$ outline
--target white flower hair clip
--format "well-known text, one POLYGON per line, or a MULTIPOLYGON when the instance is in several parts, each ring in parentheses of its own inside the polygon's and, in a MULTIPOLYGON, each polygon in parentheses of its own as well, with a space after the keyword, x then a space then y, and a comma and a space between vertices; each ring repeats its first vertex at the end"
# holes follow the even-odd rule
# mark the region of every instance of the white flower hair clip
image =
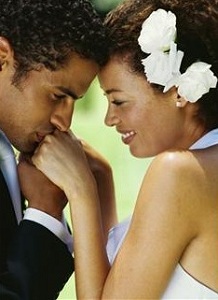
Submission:
POLYGON ((187 101, 194 103, 204 95, 209 92, 210 88, 215 88, 217 84, 217 78, 210 69, 211 65, 200 61, 193 63, 182 75, 180 72, 180 68, 184 54, 184 52, 177 49, 177 45, 175 42, 177 33, 176 26, 176 15, 170 11, 166 11, 163 9, 159 9, 151 13, 151 14, 142 25, 142 29, 139 37, 138 42, 143 52, 150 55, 141 61, 144 67, 144 71, 147 78, 148 82, 158 84, 164 86, 164 93, 174 86, 178 87, 178 94, 187 101))

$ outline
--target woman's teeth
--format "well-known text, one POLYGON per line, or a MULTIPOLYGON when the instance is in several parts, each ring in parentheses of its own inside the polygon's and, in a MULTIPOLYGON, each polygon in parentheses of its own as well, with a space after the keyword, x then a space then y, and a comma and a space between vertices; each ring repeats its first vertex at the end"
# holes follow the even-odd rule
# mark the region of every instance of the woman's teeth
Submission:
POLYGON ((124 139, 129 138, 129 137, 134 135, 136 133, 133 131, 132 131, 122 134, 122 138, 124 139))

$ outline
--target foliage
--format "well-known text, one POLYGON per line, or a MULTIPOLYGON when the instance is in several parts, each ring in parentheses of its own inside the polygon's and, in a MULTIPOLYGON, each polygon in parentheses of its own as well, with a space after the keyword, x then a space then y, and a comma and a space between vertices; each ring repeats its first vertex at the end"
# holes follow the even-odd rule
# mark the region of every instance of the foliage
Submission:
POLYGON ((104 15, 119 4, 119 3, 123 1, 121 0, 91 0, 91 1, 98 12, 99 14, 104 15))

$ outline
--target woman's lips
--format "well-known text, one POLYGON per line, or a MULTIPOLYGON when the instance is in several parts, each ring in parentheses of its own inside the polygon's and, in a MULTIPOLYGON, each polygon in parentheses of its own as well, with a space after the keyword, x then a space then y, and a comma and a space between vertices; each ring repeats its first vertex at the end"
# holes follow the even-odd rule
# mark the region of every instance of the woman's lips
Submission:
POLYGON ((133 139, 136 134, 136 132, 134 131, 130 131, 128 132, 122 133, 122 140, 125 144, 129 144, 133 139))

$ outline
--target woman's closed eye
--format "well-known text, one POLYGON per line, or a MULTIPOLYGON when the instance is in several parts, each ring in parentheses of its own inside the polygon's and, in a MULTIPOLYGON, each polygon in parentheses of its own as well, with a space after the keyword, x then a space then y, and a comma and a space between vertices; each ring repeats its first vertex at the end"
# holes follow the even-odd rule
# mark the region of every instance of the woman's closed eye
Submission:
POLYGON ((121 100, 113 100, 111 103, 117 106, 119 106, 125 103, 125 101, 121 100))

